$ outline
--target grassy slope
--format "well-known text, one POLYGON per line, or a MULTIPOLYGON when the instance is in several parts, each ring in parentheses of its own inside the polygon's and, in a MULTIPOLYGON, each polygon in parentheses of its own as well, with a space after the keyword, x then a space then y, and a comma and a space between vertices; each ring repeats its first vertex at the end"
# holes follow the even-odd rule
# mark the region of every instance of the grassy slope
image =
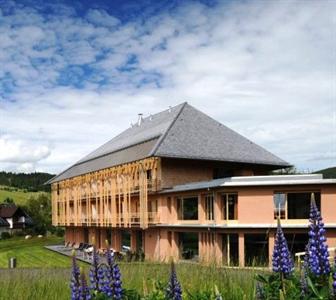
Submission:
POLYGON ((4 186, 0 186, 0 203, 4 201, 7 198, 12 198, 17 205, 24 205, 30 196, 39 195, 37 194, 41 192, 26 192, 23 190, 17 189, 19 190, 12 190, 14 189, 9 187, 10 191, 4 189, 4 186))
POLYGON ((8 257, 17 257, 17 267, 20 268, 61 267, 69 267, 71 263, 70 259, 64 256, 55 253, 43 248, 44 245, 58 244, 62 242, 62 238, 54 237, 42 238, 40 239, 36 237, 26 241, 23 237, 17 237, 6 240, 0 240, 0 268, 6 268, 8 265, 8 257))
POLYGON ((314 172, 314 173, 323 174, 323 177, 326 178, 336 178, 336 167, 330 167, 332 168, 328 168, 314 172))

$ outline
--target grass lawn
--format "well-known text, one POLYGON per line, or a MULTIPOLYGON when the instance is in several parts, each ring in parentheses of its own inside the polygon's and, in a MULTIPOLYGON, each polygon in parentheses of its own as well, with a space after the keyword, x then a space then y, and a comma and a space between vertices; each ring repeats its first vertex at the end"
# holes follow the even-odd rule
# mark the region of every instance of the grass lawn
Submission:
POLYGON ((27 199, 31 196, 35 196, 39 194, 44 192, 26 192, 26 191, 10 187, 0 186, 0 203, 4 201, 6 198, 10 198, 14 200, 15 204, 19 205, 23 205, 26 204, 27 199))
POLYGON ((63 238, 54 237, 40 238, 35 237, 26 241, 23 237, 14 237, 7 240, 0 240, 0 268, 8 268, 8 259, 11 257, 17 257, 17 268, 35 268, 62 267, 70 267, 71 263, 68 257, 57 254, 42 247, 46 245, 59 244, 62 242, 63 238))

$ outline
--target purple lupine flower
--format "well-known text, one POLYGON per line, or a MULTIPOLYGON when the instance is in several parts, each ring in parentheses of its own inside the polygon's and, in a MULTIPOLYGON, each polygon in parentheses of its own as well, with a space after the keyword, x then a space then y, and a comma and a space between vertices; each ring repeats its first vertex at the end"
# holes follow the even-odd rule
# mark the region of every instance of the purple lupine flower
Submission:
POLYGON ((314 198, 314 194, 312 194, 311 203, 309 224, 309 234, 308 251, 309 269, 311 273, 317 276, 330 274, 330 267, 328 247, 326 243, 324 224, 320 213, 318 209, 314 198))
POLYGON ((288 245, 282 230, 279 218, 278 219, 277 231, 276 234, 274 248, 273 252, 272 259, 273 272, 280 273, 284 274, 285 277, 289 276, 293 271, 294 269, 294 265, 291 254, 290 253, 288 247, 288 245))
POLYGON ((79 300, 80 279, 80 270, 77 264, 76 256, 76 252, 74 251, 73 250, 72 257, 72 270, 70 287, 71 289, 71 300, 79 300))
POLYGON ((182 291, 181 286, 177 278, 175 267, 174 263, 172 261, 171 268, 171 272, 169 281, 168 286, 166 291, 166 295, 169 300, 182 300, 182 291))
POLYGON ((334 262, 335 260, 334 267, 334 271, 332 275, 332 289, 333 295, 336 299, 336 251, 335 253, 335 257, 334 262))
POLYGON ((115 261, 114 255, 111 250, 110 247, 107 247, 106 256, 107 263, 106 278, 104 289, 104 293, 108 296, 110 297, 111 296, 116 300, 122 299, 122 288, 121 273, 119 267, 115 261))
POLYGON ((87 285, 86 279, 83 271, 81 271, 80 277, 80 281, 79 296, 78 300, 91 300, 91 296, 89 288, 87 285))
POLYGON ((100 267, 99 262, 99 256, 94 246, 93 252, 93 256, 92 265, 90 269, 89 275, 90 279, 90 290, 98 292, 102 292, 104 283, 104 278, 105 276, 103 268, 100 267))

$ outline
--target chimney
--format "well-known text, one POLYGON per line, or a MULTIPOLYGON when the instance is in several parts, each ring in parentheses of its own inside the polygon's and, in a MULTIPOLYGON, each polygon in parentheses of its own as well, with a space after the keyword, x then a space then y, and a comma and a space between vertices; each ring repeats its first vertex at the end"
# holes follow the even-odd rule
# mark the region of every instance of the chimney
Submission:
POLYGON ((169 105, 169 113, 171 113, 172 109, 171 105, 170 107, 169 105))
POLYGON ((149 121, 152 121, 152 114, 150 114, 149 119, 149 121))
POLYGON ((143 120, 143 115, 144 114, 140 113, 138 115, 138 123, 137 121, 138 126, 140 126, 143 120))

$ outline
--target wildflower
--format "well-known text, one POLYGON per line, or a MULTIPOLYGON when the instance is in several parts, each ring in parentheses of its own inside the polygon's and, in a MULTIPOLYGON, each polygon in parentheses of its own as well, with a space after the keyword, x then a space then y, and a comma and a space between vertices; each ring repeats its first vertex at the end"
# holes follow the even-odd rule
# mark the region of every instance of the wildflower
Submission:
POLYGON ((171 266, 171 272, 169 281, 168 286, 166 292, 167 299, 172 300, 182 300, 182 290, 176 274, 174 263, 172 263, 171 266))
POLYGON ((108 247, 107 246, 106 258, 107 262, 106 279, 105 285, 104 288, 104 292, 108 297, 113 296, 113 299, 117 300, 122 299, 122 288, 121 273, 119 267, 115 261, 114 256, 110 248, 108 247))
POLYGON ((330 274, 330 268, 328 247, 326 243, 324 224, 320 213, 318 209, 314 198, 314 194, 312 194, 311 202, 310 217, 308 250, 309 268, 312 273, 317 276, 330 274))
POLYGON ((334 261, 335 261, 334 267, 334 271, 332 277, 333 281, 332 282, 332 289, 334 297, 336 298, 336 254, 335 252, 335 257, 334 261))
POLYGON ((89 289, 87 285, 86 279, 83 271, 81 269, 80 276, 80 281, 79 296, 78 300, 91 300, 90 290, 89 289))
POLYGON ((80 270, 77 264, 76 255, 75 251, 73 251, 72 254, 72 271, 70 289, 71 287, 71 300, 78 300, 79 298, 80 280, 80 270))
POLYGON ((272 259, 273 272, 280 273, 284 275, 285 277, 290 275, 293 271, 294 270, 294 266, 292 258, 288 248, 288 245, 284 235, 281 226, 279 218, 278 220, 277 231, 276 233, 275 242, 272 259))
POLYGON ((104 283, 104 278, 105 276, 103 268, 100 267, 99 262, 99 256, 94 246, 93 252, 93 256, 92 265, 90 269, 89 275, 90 279, 90 289, 97 292, 102 292, 104 283))

